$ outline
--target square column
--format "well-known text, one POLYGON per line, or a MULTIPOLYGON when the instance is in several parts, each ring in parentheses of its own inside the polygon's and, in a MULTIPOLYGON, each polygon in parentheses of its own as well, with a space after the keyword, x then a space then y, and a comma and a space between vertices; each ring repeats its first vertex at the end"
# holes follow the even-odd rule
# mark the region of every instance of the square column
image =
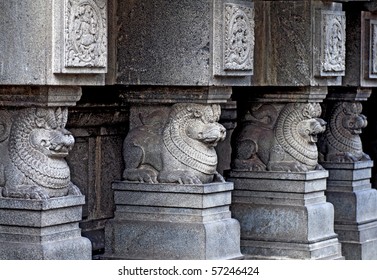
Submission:
POLYGON ((377 191, 371 188, 370 180, 373 161, 360 161, 352 163, 321 163, 329 172, 326 195, 327 201, 333 204, 335 209, 335 232, 339 235, 339 239, 342 244, 342 251, 346 259, 360 260, 369 259, 377 259, 377 191))
POLYGON ((326 201, 324 193, 326 186, 327 171, 296 172, 266 172, 230 171, 228 180, 234 182, 235 188, 233 195, 231 210, 234 218, 240 221, 241 227, 241 252, 249 259, 341 259, 341 246, 334 231, 333 223, 334 217, 334 210, 332 205, 326 201))
POLYGON ((0 198, 0 259, 5 260, 91 260, 91 244, 89 240, 81 236, 81 230, 78 225, 81 220, 82 205, 86 202, 83 195, 62 197, 45 200, 34 200, 7 198, 0 198))
POLYGON ((233 184, 229 183, 213 183, 201 185, 153 184, 145 184, 126 182, 114 182, 113 186, 116 209, 114 218, 107 223, 106 230, 106 236, 105 259, 237 259, 242 258, 240 251, 240 230, 238 221, 232 219, 229 209, 233 184))

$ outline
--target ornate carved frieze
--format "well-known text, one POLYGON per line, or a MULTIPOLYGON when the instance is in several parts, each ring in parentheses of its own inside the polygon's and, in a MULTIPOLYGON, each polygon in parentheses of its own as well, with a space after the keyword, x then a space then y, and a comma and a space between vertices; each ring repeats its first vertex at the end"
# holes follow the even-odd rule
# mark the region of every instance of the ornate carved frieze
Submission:
POLYGON ((290 171, 301 172, 313 170, 322 168, 318 164, 318 152, 316 144, 318 134, 324 132, 326 123, 319 117, 321 113, 321 109, 319 103, 289 103, 283 107, 270 104, 265 104, 253 105, 251 109, 248 113, 249 115, 234 133, 232 142, 233 154, 232 169, 259 171, 268 170, 273 171, 290 171))
POLYGON ((346 35, 345 28, 346 24, 345 13, 338 11, 322 11, 322 17, 321 21, 322 27, 322 33, 321 37, 322 41, 321 48, 321 58, 320 75, 325 77, 326 76, 343 76, 345 73, 345 57, 346 49, 345 45, 346 39, 346 35))
POLYGON ((359 135, 361 134, 363 128, 367 127, 367 120, 365 116, 361 114, 362 106, 360 102, 336 102, 329 111, 328 117, 329 123, 328 128, 320 140, 319 144, 320 150, 323 155, 323 160, 331 162, 353 162, 366 160, 370 160, 369 156, 363 152, 362 143, 359 135))
POLYGON ((51 197, 56 197, 68 195, 68 194, 79 195, 80 191, 70 180, 70 170, 65 160, 74 143, 74 137, 64 128, 67 120, 68 110, 59 108, 31 108, 18 110, 12 113, 13 117, 4 111, 0 113, 2 117, 0 120, 1 131, 4 133, 0 139, 0 148, 2 155, 0 166, 1 175, 0 186, 2 190, 0 194, 5 197, 32 199, 47 199, 51 197))
POLYGON ((217 155, 214 148, 218 142, 224 140, 226 132, 225 128, 217 122, 220 116, 220 105, 213 105, 181 103, 172 106, 169 112, 163 109, 155 111, 142 119, 142 125, 131 130, 124 141, 124 158, 126 167, 123 176, 125 180, 130 181, 157 183, 201 184, 216 181, 223 181, 223 177, 216 172, 217 162, 217 155))
POLYGON ((55 46, 54 73, 105 73, 107 69, 107 0, 64 0, 64 7, 59 6, 57 13, 63 13, 63 17, 57 17, 55 26, 62 28, 63 32, 60 36, 56 34, 55 46))
POLYGON ((237 1, 237 3, 232 3, 229 1, 222 0, 215 3, 214 14, 214 41, 213 45, 214 59, 214 75, 219 76, 248 76, 253 75, 254 65, 254 51, 255 39, 254 30, 255 26, 254 13, 254 7, 251 2, 241 1, 237 1))
POLYGON ((233 4, 225 4, 224 21, 224 70, 244 70, 253 71, 254 36, 254 12, 252 8, 233 4))

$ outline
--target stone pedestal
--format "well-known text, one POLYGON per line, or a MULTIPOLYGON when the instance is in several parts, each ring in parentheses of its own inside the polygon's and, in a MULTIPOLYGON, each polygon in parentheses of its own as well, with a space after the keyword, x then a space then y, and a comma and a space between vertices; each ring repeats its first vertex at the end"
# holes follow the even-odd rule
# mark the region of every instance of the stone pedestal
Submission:
POLYGON ((266 172, 230 171, 228 180, 234 182, 235 188, 232 201, 232 215, 241 223, 241 251, 246 258, 255 259, 341 259, 341 247, 333 228, 334 218, 334 210, 332 205, 326 202, 324 194, 326 186, 327 171, 296 172, 266 172))
POLYGON ((0 198, 0 259, 7 260, 80 260, 91 260, 91 244, 89 240, 81 236, 81 230, 78 223, 81 219, 81 210, 84 203, 84 196, 65 196, 67 197, 54 198, 46 200, 32 200, 18 199, 0 198))
POLYGON ((239 223, 231 217, 229 209, 233 184, 229 183, 215 183, 200 185, 153 184, 122 182, 115 182, 113 185, 116 208, 114 219, 108 221, 105 231, 106 238, 105 259, 234 259, 241 258, 240 247, 240 232, 239 223))
POLYGON ((342 252, 346 259, 354 260, 369 259, 377 259, 377 191, 371 188, 370 180, 373 161, 361 161, 353 163, 321 163, 329 172, 326 195, 328 201, 334 205, 335 213, 335 232, 339 235, 339 240, 342 244, 342 252))

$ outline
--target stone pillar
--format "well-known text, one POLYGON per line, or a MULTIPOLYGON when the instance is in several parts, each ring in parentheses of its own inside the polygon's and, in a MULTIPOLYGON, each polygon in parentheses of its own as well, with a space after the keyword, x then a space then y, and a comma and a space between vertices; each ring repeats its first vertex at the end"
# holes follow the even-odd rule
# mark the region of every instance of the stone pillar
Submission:
MULTIPOLYGON (((115 210, 114 219, 108 221, 105 230, 106 241, 104 258, 109 259, 232 259, 241 258, 240 247, 240 230, 238 221, 232 219, 229 209, 233 184, 225 181, 217 171, 217 156, 214 146, 225 139, 226 129, 218 123, 221 111, 220 104, 183 102, 168 104, 164 101, 144 101, 144 105, 136 104, 131 106, 131 121, 130 130, 124 141, 123 152, 125 167, 123 174, 123 181, 113 183, 115 210)), ((185 100, 194 96, 167 93, 167 100, 185 100)), ((126 94, 130 101, 139 98, 137 92, 126 94)), ((224 88, 222 92, 229 97, 229 89, 224 88)), ((199 96, 195 96, 194 100, 199 101, 199 96)), ((201 92, 200 96, 205 96, 206 92, 201 92)))
MULTIPOLYGON (((125 168, 122 182, 114 183, 116 209, 114 218, 106 226, 105 258, 178 259, 226 259, 241 258, 239 223, 231 218, 229 209, 233 184, 225 181, 217 170, 218 159, 215 146, 226 138, 226 128, 219 124, 220 104, 224 104, 231 98, 232 86, 250 86, 253 80, 254 66, 254 5, 251 1, 239 0, 209 0, 189 1, 147 0, 135 1, 127 0, 118 2, 118 16, 120 24, 118 46, 118 70, 116 83, 127 87, 118 86, 120 94, 130 106, 130 130, 124 141, 125 168), (125 198, 129 196, 140 198, 132 200, 125 198), (138 242, 146 246, 137 246, 138 242)), ((224 156, 221 160, 221 169, 229 164, 224 156)), ((229 147, 219 149, 228 151, 229 147)))
POLYGON ((5 87, 0 87, 0 99, 4 106, 0 113, 0 125, 1 129, 0 150, 1 155, 0 168, 0 217, 0 243, 1 259, 91 259, 91 244, 88 239, 81 237, 79 222, 82 218, 82 206, 85 200, 77 186, 72 183, 70 177, 70 170, 65 159, 74 144, 74 139, 70 132, 65 128, 68 116, 67 106, 73 106, 81 95, 81 87, 5 87))
POLYGON ((91 245, 88 239, 82 238, 78 223, 82 218, 82 206, 85 200, 80 191, 71 180, 70 168, 65 160, 74 143, 74 136, 65 128, 68 116, 68 107, 74 106, 81 97, 81 86, 89 86, 104 85, 108 67, 108 61, 113 62, 113 53, 108 60, 108 22, 107 18, 108 6, 113 10, 113 1, 101 0, 64 0, 60 1, 40 0, 29 0, 23 1, 12 0, 0 2, 0 31, 2 40, 0 42, 0 133, 0 145, 1 231, 0 258, 11 259, 15 258, 40 259, 91 259, 91 245))
POLYGON ((335 209, 335 230, 342 244, 342 252, 346 259, 360 260, 365 259, 377 259, 377 191, 371 188, 370 180, 373 163, 368 155, 364 153, 360 136, 362 129, 366 127, 367 123, 366 117, 361 114, 362 108, 360 101, 366 101, 371 91, 365 90, 359 92, 335 92, 329 95, 326 105, 326 120, 328 120, 328 129, 321 139, 320 144, 320 150, 322 154, 322 166, 329 171, 328 185, 326 193, 327 201, 333 204, 335 209))
POLYGON ((234 218, 240 221, 241 227, 241 251, 248 259, 342 259, 340 244, 334 231, 334 210, 332 205, 327 202, 324 194, 328 173, 318 163, 318 153, 316 143, 318 135, 324 132, 326 123, 320 118, 321 108, 319 104, 326 95, 326 88, 321 88, 312 92, 313 88, 309 88, 308 91, 280 93, 264 93, 256 94, 254 101, 250 101, 239 108, 240 118, 237 127, 233 134, 232 145, 233 149, 231 169, 226 179, 234 183, 234 189, 231 210, 234 218), (291 103, 293 95, 296 99, 296 103, 291 103))

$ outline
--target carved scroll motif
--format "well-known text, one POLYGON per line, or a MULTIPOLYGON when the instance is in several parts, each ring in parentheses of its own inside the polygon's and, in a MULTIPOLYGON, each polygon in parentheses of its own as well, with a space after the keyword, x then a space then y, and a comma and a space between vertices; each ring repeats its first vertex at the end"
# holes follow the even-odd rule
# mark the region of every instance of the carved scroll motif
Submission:
POLYGON ((244 70, 251 71, 253 70, 254 40, 254 11, 251 7, 246 7, 234 4, 225 4, 224 21, 225 22, 224 29, 224 70, 244 70))
POLYGON ((345 54, 346 50, 345 45, 346 36, 345 29, 345 15, 342 13, 323 12, 322 17, 323 32, 322 35, 322 55, 321 72, 321 76, 344 75, 345 67, 345 54))
POLYGON ((65 5, 65 30, 64 53, 65 59, 64 63, 66 68, 105 68, 107 65, 107 17, 106 0, 66 0, 65 5))

